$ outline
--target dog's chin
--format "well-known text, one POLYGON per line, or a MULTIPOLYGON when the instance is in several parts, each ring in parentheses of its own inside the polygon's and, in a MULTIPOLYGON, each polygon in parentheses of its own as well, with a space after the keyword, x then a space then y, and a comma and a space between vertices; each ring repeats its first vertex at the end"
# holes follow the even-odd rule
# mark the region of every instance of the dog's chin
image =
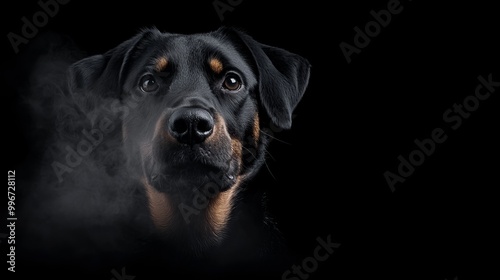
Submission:
POLYGON ((236 183, 237 173, 236 162, 220 162, 196 161, 190 160, 182 161, 178 160, 170 163, 154 164, 149 173, 149 180, 152 186, 161 192, 168 194, 172 197, 181 200, 190 200, 201 192, 209 192, 209 194, 214 194, 227 191, 236 183))

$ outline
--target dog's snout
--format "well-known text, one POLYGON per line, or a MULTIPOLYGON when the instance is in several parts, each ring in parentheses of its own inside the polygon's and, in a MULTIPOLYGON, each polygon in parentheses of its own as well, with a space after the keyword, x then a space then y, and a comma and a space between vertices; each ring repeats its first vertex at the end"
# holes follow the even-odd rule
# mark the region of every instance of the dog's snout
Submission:
POLYGON ((201 143, 212 134, 214 126, 214 120, 211 114, 207 110, 199 108, 180 108, 173 113, 170 118, 168 124, 168 128, 169 132, 178 142, 191 145, 201 143))

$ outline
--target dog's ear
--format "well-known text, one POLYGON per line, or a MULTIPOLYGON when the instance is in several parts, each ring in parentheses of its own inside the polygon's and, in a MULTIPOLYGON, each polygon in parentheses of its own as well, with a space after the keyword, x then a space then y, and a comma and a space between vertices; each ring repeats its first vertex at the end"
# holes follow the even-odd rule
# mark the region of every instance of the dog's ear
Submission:
POLYGON ((284 129, 290 129, 292 122, 292 113, 302 97, 308 84, 310 73, 310 64, 305 58, 280 48, 261 44, 245 33, 237 30, 231 30, 234 31, 251 52, 257 68, 259 84, 259 94, 262 105, 274 124, 278 127, 284 129))
POLYGON ((77 105, 86 113, 93 111, 99 105, 101 101, 107 98, 118 98, 121 91, 122 79, 126 75, 127 65, 138 49, 142 48, 143 43, 160 32, 155 29, 147 29, 103 54, 96 55, 85 58, 72 64, 68 71, 68 86, 71 94, 77 105))

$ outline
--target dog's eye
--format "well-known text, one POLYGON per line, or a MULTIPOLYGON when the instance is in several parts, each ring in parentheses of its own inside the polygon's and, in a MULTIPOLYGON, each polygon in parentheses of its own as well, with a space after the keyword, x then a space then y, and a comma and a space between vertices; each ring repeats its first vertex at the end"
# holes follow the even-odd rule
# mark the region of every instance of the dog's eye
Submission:
POLYGON ((153 75, 149 74, 145 75, 141 78, 139 85, 142 91, 147 92, 152 92, 158 89, 159 86, 153 75))
POLYGON ((228 73, 225 78, 223 83, 223 87, 228 90, 231 91, 236 91, 240 89, 242 85, 242 83, 240 78, 237 74, 233 73, 228 73))

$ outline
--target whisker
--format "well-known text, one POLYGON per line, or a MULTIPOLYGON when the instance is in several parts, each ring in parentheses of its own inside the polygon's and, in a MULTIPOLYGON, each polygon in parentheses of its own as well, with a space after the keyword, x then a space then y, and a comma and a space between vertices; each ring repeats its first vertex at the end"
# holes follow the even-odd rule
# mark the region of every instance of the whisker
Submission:
POLYGON ((287 142, 276 137, 270 134, 265 132, 265 130, 262 130, 260 131, 261 133, 266 135, 272 139, 277 141, 288 145, 292 145, 291 143, 287 142))
MULTIPOLYGON (((270 175, 273 179, 273 180, 277 181, 277 178, 276 178, 271 170, 271 169, 266 160, 265 159, 264 163, 270 175)), ((265 149, 265 153, 270 155, 270 156, 274 161, 274 159, 270 153, 266 150, 265 149)))
MULTIPOLYGON (((277 180, 273 173, 272 172, 269 165, 268 164, 266 160, 264 160, 264 164, 269 173, 274 180, 277 180)), ((254 159, 258 159, 252 152, 251 150, 243 146, 242 148, 249 152, 249 154, 251 154, 254 159)), ((269 157, 273 160, 275 160, 275 159, 267 149, 264 149, 265 154, 270 156, 269 157)))

